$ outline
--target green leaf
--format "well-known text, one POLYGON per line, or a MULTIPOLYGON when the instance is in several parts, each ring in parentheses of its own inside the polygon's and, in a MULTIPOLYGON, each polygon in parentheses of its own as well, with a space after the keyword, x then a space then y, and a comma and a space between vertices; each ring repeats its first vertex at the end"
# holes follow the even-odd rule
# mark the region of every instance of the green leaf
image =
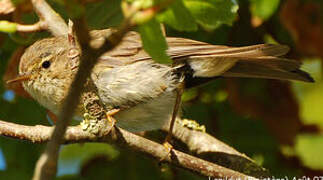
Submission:
POLYGON ((183 93, 182 97, 182 101, 184 102, 187 102, 191 100, 192 100, 198 96, 198 93, 197 88, 192 88, 187 90, 183 93))
POLYGON ((101 1, 94 3, 88 3, 86 6, 85 16, 88 24, 91 29, 102 29, 110 27, 115 27, 119 25, 122 21, 123 20, 123 16, 120 5, 121 1, 122 0, 115 0, 111 1, 110 0, 106 1, 101 1))
POLYGON ((155 6, 162 3, 165 3, 166 0, 126 0, 126 2, 127 2, 131 4, 132 4, 132 6, 136 8, 143 9, 149 8, 153 6, 155 6))
POLYGON ((142 40, 143 46, 146 52, 156 61, 160 63, 170 63, 171 61, 169 57, 166 53, 167 47, 168 49, 167 43, 165 37, 164 37, 159 23, 154 19, 153 19, 148 22, 139 26, 139 30, 142 40))
POLYGON ((251 6, 251 10, 252 14, 264 20, 265 20, 269 18, 274 14, 278 7, 280 3, 280 0, 250 0, 251 6))
MULTIPOLYGON (((304 62, 302 69, 310 73, 313 78, 315 79, 316 83, 293 82, 292 84, 293 90, 299 103, 300 115, 303 124, 308 125, 314 125, 322 130, 323 126, 323 113, 322 109, 323 105, 323 88, 322 67, 322 63, 321 59, 308 59, 301 62, 304 62)), ((323 147, 322 140, 323 142, 323 136, 320 134, 302 134, 297 136, 295 146, 295 150, 296 154, 302 162, 303 165, 312 169, 321 170, 323 167, 322 161, 323 161, 322 151, 323 147)))
POLYGON ((3 21, 0 21, 0 32, 12 33, 16 32, 17 28, 17 24, 15 23, 9 22, 5 20, 1 20, 3 21))
POLYGON ((62 175, 65 174, 74 174, 79 172, 82 164, 95 156, 99 155, 104 156, 109 159, 117 159, 119 155, 119 151, 118 151, 112 146, 107 144, 99 143, 85 143, 83 144, 76 144, 64 145, 61 149, 59 160, 58 169, 58 174, 62 175))
POLYGON ((190 12, 184 5, 182 0, 176 0, 166 11, 158 16, 158 20, 169 25, 173 28, 179 31, 195 31, 199 28, 198 27, 194 19, 194 18, 190 12))
POLYGON ((192 14, 196 21, 198 23, 203 27, 206 29, 211 30, 215 29, 220 26, 218 25, 225 24, 232 25, 232 24, 235 19, 237 13, 238 7, 236 1, 232 0, 185 0, 183 1, 185 5, 192 14))
POLYGON ((312 59, 310 60, 303 61, 304 63, 302 67, 305 71, 310 72, 311 75, 315 80, 317 82, 313 83, 293 82, 293 89, 298 101, 300 109, 300 116, 303 123, 309 125, 316 125, 323 128, 323 113, 322 109, 323 105, 323 83, 321 65, 321 59, 312 59))
POLYGON ((297 156, 301 159, 302 162, 305 166, 315 170, 319 170, 323 169, 323 165, 322 163, 323 159, 322 152, 323 147, 322 140, 323 142, 323 137, 322 135, 308 134, 304 134, 297 136, 295 148, 297 156))

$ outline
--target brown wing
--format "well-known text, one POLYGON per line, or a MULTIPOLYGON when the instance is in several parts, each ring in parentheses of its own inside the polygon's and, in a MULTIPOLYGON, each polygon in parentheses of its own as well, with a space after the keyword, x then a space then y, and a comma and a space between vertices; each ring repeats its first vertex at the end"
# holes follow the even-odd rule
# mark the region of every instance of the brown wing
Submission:
MULTIPOLYGON (((166 37, 167 41, 169 47, 167 51, 168 55, 173 59, 175 63, 185 63, 189 65, 194 72, 193 76, 202 77, 213 77, 217 76, 240 77, 250 77, 276 79, 288 79, 306 81, 312 82, 314 80, 305 72, 299 70, 301 63, 295 60, 283 58, 280 57, 284 55, 290 50, 287 46, 283 45, 262 44, 242 47, 232 47, 215 45, 183 38, 166 37)), ((112 67, 131 63, 144 60, 151 60, 151 57, 143 50, 139 33, 134 32, 129 32, 124 38, 122 43, 112 51, 105 54, 101 57, 101 63, 112 67)), ((112 30, 102 30, 100 31, 94 31, 98 40, 103 41, 102 34, 108 34, 112 30)))

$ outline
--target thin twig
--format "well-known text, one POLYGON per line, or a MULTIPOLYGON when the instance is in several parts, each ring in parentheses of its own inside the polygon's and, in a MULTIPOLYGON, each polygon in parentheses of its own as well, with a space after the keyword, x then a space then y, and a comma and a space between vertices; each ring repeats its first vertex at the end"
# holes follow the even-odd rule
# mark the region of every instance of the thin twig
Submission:
POLYGON ((17 27, 16 26, 17 30, 17 31, 22 32, 34 32, 43 30, 47 29, 47 25, 41 21, 38 22, 34 24, 29 25, 19 24, 16 23, 17 27))
POLYGON ((46 24, 48 30, 55 36, 57 36, 66 35, 68 31, 68 28, 65 22, 61 17, 61 16, 54 11, 48 4, 45 0, 33 0, 31 1, 35 11, 39 17, 41 22, 45 24, 46 24))
MULTIPOLYGON (((171 164, 194 172, 201 175, 213 178, 236 178, 247 179, 245 178, 256 179, 254 178, 213 163, 211 163, 179 151, 173 149, 171 158, 168 153, 162 145, 119 128, 109 133, 101 132, 102 136, 97 136, 85 131, 79 126, 68 127, 63 140, 63 143, 97 142, 111 143, 111 142, 143 153, 158 160, 162 159, 166 162, 171 164)), ((33 126, 20 125, 13 123, 2 121, 0 121, 0 135, 3 136, 30 141, 34 143, 44 143, 50 140, 52 130, 53 131, 54 127, 42 126, 41 125, 33 126)), ((100 130, 103 131, 108 131, 109 127, 100 130)))
MULTIPOLYGON (((25 25, 13 22, 8 22, 16 25, 16 31, 23 32, 31 32, 43 30, 47 30, 51 32, 54 36, 58 36, 65 35, 68 33, 68 28, 65 22, 61 17, 61 16, 54 11, 47 3, 46 1, 42 0, 32 0, 32 4, 34 8, 35 11, 39 17, 39 21, 37 23, 30 25, 25 25)), ((0 11, 3 11, 1 7, 0 11)))

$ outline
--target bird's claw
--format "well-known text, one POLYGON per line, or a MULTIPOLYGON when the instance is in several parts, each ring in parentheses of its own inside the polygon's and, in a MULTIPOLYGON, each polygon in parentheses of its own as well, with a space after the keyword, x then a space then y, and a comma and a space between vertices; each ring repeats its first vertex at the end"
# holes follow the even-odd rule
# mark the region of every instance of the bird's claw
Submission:
POLYGON ((173 148, 174 149, 172 144, 170 142, 171 139, 167 136, 165 142, 164 140, 163 146, 167 152, 167 153, 164 157, 160 159, 160 162, 162 162, 166 159, 171 157, 172 153, 173 148))
POLYGON ((109 123, 110 123, 111 129, 110 128, 109 133, 113 127, 114 127, 116 123, 116 119, 112 116, 114 115, 120 111, 120 109, 113 109, 111 110, 107 112, 106 111, 106 116, 109 123))

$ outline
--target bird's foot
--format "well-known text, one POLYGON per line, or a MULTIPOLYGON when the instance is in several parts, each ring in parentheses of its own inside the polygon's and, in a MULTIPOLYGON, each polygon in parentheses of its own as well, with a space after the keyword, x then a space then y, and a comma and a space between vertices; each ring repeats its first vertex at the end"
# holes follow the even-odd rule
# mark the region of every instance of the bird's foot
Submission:
POLYGON ((110 132, 113 127, 114 127, 116 123, 116 119, 112 116, 116 114, 121 110, 119 109, 111 109, 113 110, 108 110, 110 111, 106 112, 106 117, 109 123, 110 123, 110 127, 111 127, 109 131, 110 132))
POLYGON ((167 136, 163 144, 164 147, 167 152, 168 153, 164 156, 166 157, 161 158, 160 162, 161 161, 162 162, 166 159, 170 157, 171 157, 172 153, 173 148, 174 149, 172 144, 170 143, 171 141, 171 136, 167 135, 167 136))
POLYGON ((168 153, 167 156, 169 156, 170 155, 172 150, 173 150, 173 146, 167 141, 166 140, 163 144, 164 147, 168 153))

